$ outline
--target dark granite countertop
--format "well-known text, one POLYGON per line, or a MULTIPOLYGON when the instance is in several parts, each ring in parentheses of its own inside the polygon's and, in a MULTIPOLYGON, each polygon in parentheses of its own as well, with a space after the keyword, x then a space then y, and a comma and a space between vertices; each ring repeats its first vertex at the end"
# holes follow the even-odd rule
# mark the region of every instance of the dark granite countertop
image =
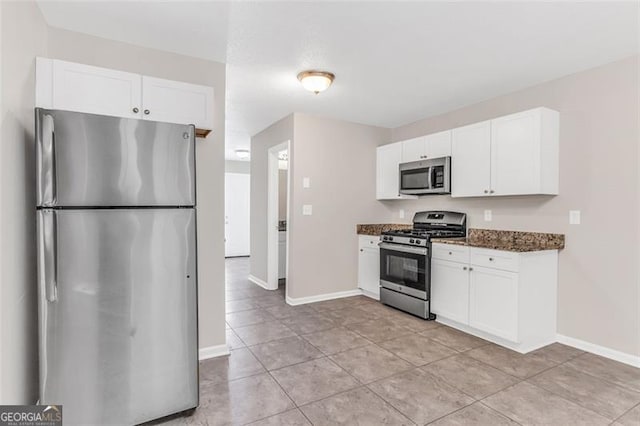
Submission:
POLYGON ((481 229, 469 228, 467 238, 439 239, 435 238, 431 240, 434 243, 438 243, 459 245, 515 252, 528 252, 548 250, 559 250, 564 248, 565 244, 565 236, 561 234, 531 232, 481 229))
POLYGON ((412 224, 358 224, 356 227, 356 232, 360 235, 379 236, 383 232, 391 230, 402 229, 410 229, 413 227, 412 224))

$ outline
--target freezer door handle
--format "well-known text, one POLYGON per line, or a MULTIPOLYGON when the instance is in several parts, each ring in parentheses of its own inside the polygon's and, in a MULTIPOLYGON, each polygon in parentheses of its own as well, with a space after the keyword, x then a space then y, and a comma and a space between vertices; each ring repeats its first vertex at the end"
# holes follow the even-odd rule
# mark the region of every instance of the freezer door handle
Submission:
POLYGON ((40 222, 39 242, 40 254, 40 266, 42 273, 40 274, 41 286, 44 290, 47 302, 53 302, 57 301, 57 219, 55 210, 46 209, 41 211, 40 222))
POLYGON ((43 113, 40 118, 40 130, 37 135, 39 147, 38 152, 38 179, 39 189, 38 193, 40 206, 54 206, 57 198, 57 178, 55 144, 55 133, 54 118, 52 115, 43 113))

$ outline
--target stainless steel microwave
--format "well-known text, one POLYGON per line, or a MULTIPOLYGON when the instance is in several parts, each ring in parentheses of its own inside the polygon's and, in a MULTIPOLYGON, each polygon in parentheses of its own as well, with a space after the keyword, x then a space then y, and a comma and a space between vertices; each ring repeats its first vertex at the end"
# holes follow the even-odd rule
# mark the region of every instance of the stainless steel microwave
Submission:
POLYGON ((415 195, 442 194, 450 194, 451 157, 444 157, 399 164, 399 190, 400 194, 415 195))

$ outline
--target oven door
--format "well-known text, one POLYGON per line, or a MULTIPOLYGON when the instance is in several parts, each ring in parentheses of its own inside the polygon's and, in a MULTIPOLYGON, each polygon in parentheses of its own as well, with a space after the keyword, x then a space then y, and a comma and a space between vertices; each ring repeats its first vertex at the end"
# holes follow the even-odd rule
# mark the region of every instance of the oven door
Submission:
POLYGON ((425 300, 429 299, 430 259, 427 247, 419 247, 407 246, 399 244, 380 243, 380 285, 385 288, 425 300))

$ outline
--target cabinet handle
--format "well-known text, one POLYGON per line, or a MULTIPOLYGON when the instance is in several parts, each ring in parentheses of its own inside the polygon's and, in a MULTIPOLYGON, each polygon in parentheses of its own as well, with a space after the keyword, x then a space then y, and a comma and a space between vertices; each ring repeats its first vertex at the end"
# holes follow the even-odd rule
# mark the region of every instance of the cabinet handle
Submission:
POLYGON ((469 267, 469 271, 473 271, 473 268, 471 267, 469 267))
POLYGON ((489 260, 490 261, 494 261, 494 258, 490 257, 489 260))
POLYGON ((360 252, 363 252, 363 249, 360 249, 360 252))
POLYGON ((131 110, 135 113, 138 113, 139 112, 139 108, 135 107, 131 110))
POLYGON ((484 190, 484 192, 486 195, 489 191, 488 190, 484 190))
POLYGON ((495 191, 494 190, 490 190, 490 192, 492 195, 495 191))
POLYGON ((463 267, 464 272, 465 271, 468 270, 468 267, 464 266, 466 267, 463 267))
POLYGON ((451 255, 452 255, 452 254, 451 250, 448 254, 451 255))
POLYGON ((145 108, 144 113, 145 115, 149 115, 150 114, 150 110, 146 109, 145 108))

